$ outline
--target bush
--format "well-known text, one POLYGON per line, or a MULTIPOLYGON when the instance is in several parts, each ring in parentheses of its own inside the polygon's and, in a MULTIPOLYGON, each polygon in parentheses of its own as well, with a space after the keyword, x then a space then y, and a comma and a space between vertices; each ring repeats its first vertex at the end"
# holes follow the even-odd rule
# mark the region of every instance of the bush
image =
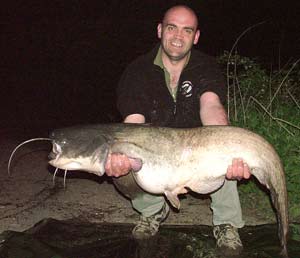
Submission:
MULTIPOLYGON (((291 220, 300 222, 300 92, 299 87, 300 79, 300 71, 298 62, 287 65, 282 69, 277 71, 268 71, 261 66, 256 60, 241 56, 237 54, 230 56, 228 52, 225 52, 219 59, 219 63, 224 66, 226 72, 228 91, 228 111, 230 120, 232 124, 249 129, 258 133, 268 140, 274 146, 281 158, 285 169, 288 195, 289 199, 289 211, 291 220)), ((253 193, 258 194, 259 191, 255 183, 251 182, 242 183, 239 188, 241 195, 250 195, 253 193)))

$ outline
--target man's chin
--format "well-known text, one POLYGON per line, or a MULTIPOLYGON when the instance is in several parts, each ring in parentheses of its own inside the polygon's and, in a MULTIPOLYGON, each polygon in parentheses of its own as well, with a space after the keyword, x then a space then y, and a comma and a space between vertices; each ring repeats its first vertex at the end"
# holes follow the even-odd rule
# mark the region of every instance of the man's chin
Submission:
POLYGON ((178 61, 182 60, 187 57, 188 53, 189 55, 189 50, 183 49, 175 49, 170 46, 167 47, 169 48, 162 48, 162 50, 167 57, 171 60, 174 61, 178 61))
POLYGON ((173 61, 179 61, 184 59, 185 57, 186 59, 187 54, 179 54, 171 53, 171 54, 167 56, 173 61))

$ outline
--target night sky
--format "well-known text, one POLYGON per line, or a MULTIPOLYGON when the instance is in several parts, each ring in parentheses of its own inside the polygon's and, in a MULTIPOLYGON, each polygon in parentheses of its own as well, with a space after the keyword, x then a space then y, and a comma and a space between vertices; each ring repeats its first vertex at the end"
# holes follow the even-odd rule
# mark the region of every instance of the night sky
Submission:
POLYGON ((2 6, 1 15, 1 98, 1 127, 13 126, 22 127, 48 126, 53 128, 65 125, 119 121, 119 117, 115 105, 115 88, 122 72, 127 64, 139 55, 148 51, 158 42, 156 35, 156 27, 165 10, 176 3, 186 4, 193 8, 199 16, 201 33, 201 39, 196 47, 212 55, 218 55, 225 50, 230 50, 237 37, 247 28, 265 20, 264 24, 250 31, 239 43, 238 50, 240 54, 252 57, 258 56, 264 65, 276 67, 280 59, 281 65, 288 61, 300 58, 300 4, 292 1, 248 1, 244 0, 168 1, 53 1, 45 3, 44 1, 16 1, 8 5, 2 6))

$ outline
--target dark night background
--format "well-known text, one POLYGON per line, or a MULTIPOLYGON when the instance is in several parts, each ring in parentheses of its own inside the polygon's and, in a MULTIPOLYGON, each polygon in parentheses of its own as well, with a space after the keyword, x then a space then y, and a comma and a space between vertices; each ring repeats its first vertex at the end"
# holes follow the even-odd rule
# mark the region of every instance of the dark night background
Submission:
POLYGON ((239 53, 250 57, 257 56, 266 67, 283 65, 286 61, 300 59, 300 29, 299 22, 300 4, 289 1, 264 0, 258 1, 239 0, 157 1, 118 1, 114 0, 110 1, 54 1, 49 2, 41 1, 17 1, 1 6, 1 107, 1 127, 27 127, 46 126, 50 129, 64 125, 83 123, 96 123, 120 120, 115 105, 115 89, 121 73, 127 64, 139 55, 151 49, 157 41, 156 34, 156 26, 165 10, 178 2, 191 6, 199 16, 201 33, 201 39, 196 47, 212 55, 219 55, 225 50, 230 50, 238 36, 247 28, 264 20, 265 23, 247 33, 238 44, 239 53))

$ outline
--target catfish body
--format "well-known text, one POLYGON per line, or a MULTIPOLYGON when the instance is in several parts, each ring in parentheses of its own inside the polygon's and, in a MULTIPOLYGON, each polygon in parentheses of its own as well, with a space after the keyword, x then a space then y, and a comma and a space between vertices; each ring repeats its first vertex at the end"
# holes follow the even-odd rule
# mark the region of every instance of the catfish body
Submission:
POLYGON ((155 194, 164 194, 173 206, 179 209, 180 205, 178 194, 185 193, 189 190, 202 194, 213 192, 223 185, 227 168, 234 158, 242 158, 248 165, 253 175, 270 190, 273 204, 276 209, 279 227, 279 235, 283 249, 282 255, 287 256, 288 211, 287 204, 287 194, 284 171, 280 158, 272 146, 262 137, 248 130, 230 126, 208 126, 196 128, 174 128, 158 127, 136 124, 99 124, 66 128, 53 131, 50 136, 53 144, 52 159, 49 163, 58 168, 69 170, 82 170, 102 176, 105 172, 105 163, 109 153, 124 153, 129 157, 139 160, 142 164, 140 170, 136 172, 132 172, 136 182, 143 190, 155 194))

